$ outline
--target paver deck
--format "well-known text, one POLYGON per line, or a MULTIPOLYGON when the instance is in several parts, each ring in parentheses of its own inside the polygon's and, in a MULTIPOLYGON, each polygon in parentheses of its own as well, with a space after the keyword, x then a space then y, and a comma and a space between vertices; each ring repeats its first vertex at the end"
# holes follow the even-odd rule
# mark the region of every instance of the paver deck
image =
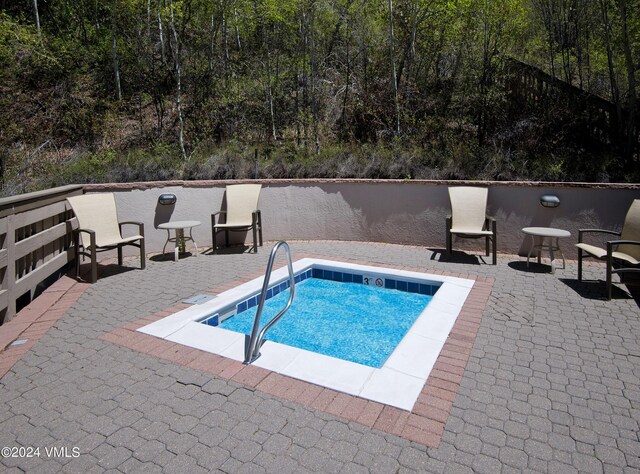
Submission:
POLYGON ((372 243, 317 242, 291 242, 294 255, 305 254, 438 272, 472 275, 494 284, 451 406, 433 407, 437 416, 443 416, 444 429, 436 449, 380 430, 372 423, 352 421, 351 409, 374 417, 353 400, 345 400, 339 415, 323 412, 323 393, 305 393, 311 402, 254 388, 263 374, 248 373, 240 380, 227 373, 211 374, 211 362, 195 350, 185 351, 176 359, 158 356, 169 348, 144 344, 131 348, 110 340, 108 336, 168 309, 187 297, 212 290, 221 291, 229 284, 265 270, 268 245, 258 255, 229 253, 173 261, 151 258, 145 271, 109 266, 95 285, 73 285, 64 280, 40 304, 48 305, 44 313, 37 305, 18 316, 12 336, 30 339, 25 345, 5 348, 0 360, 0 368, 7 371, 0 380, 0 447, 14 448, 16 456, 0 457, 3 472, 101 472, 109 469, 124 472, 523 472, 639 472, 640 368, 640 311, 636 302, 618 289, 612 301, 604 301, 603 266, 586 266, 585 277, 600 280, 577 283, 575 261, 553 275, 534 263, 528 270, 523 258, 499 255, 497 266, 478 264, 476 258, 444 258, 424 248, 372 243), (17 448, 41 448, 29 457, 17 448))

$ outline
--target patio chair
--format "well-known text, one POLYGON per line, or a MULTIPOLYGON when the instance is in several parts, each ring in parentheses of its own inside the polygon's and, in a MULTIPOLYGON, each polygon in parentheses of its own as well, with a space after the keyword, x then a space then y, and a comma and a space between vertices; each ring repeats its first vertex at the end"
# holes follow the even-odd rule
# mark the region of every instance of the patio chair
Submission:
POLYGON ((88 256, 91 260, 91 283, 97 282, 97 252, 118 249, 118 264, 122 266, 123 262, 122 247, 130 245, 140 249, 141 270, 145 268, 144 224, 139 222, 118 222, 114 193, 100 193, 98 194, 88 194, 66 198, 78 221, 78 228, 73 232, 76 264, 76 278, 79 278, 80 264, 79 256, 88 256), (137 225, 139 234, 123 238, 121 233, 122 227, 128 224, 137 225), (89 242, 87 246, 86 239, 82 234, 88 236, 89 242))
POLYGON ((606 296, 609 301, 612 296, 612 273, 640 272, 640 199, 634 199, 628 211, 621 232, 603 229, 580 229, 578 240, 578 281, 582 281, 582 259, 590 257, 606 261, 606 296), (592 245, 583 242, 583 235, 590 233, 601 233, 619 236, 619 239, 606 241, 606 249, 592 245))
POLYGON ((488 194, 488 188, 470 187, 448 187, 451 206, 451 215, 446 217, 446 239, 447 253, 451 254, 453 235, 463 238, 485 238, 485 246, 486 256, 489 256, 489 244, 491 240, 493 256, 492 264, 497 265, 496 246, 497 242, 496 219, 486 215, 488 194))
POLYGON ((257 233, 259 237, 259 245, 263 246, 262 233, 261 211, 258 208, 258 202, 262 184, 239 184, 237 185, 228 185, 226 188, 226 211, 221 211, 211 215, 212 229, 212 251, 214 255, 217 250, 216 236, 219 231, 225 231, 225 245, 229 247, 229 231, 253 231, 253 247, 254 253, 257 253, 257 233), (216 222, 216 216, 225 216, 224 222, 216 222))

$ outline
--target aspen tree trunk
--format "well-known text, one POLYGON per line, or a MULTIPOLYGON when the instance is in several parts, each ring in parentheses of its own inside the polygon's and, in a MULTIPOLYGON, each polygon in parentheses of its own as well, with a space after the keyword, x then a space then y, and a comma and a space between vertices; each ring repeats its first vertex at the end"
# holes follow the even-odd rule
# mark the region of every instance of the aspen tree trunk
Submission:
POLYGON ((350 60, 350 51, 349 47, 350 43, 349 32, 349 23, 347 23, 346 32, 346 74, 345 89, 343 98, 342 111, 342 120, 343 126, 346 126, 347 120, 346 122, 347 114, 346 109, 348 97, 350 82, 351 69, 350 60))
POLYGON ((319 131, 318 126, 318 103, 316 90, 317 70, 315 50, 315 6, 312 2, 311 9, 309 27, 311 32, 310 37, 309 51, 310 57, 311 81, 311 102, 315 148, 316 155, 320 153, 319 131))
POLYGON ((215 47, 215 38, 216 34, 215 21, 215 11, 212 11, 211 16, 211 23, 210 44, 209 57, 208 66, 209 74, 211 75, 213 71, 213 62, 215 47))
POLYGON ((178 115, 179 127, 179 144, 183 158, 186 162, 187 158, 184 143, 184 124, 182 112, 181 97, 181 77, 180 54, 179 42, 177 32, 175 25, 173 2, 170 0, 170 18, 171 22, 170 26, 174 41, 173 48, 176 77, 176 107, 178 115))
MULTIPOLYGON (((309 75, 305 66, 302 73, 303 93, 302 103, 303 109, 306 113, 310 107, 309 80, 309 75)), ((301 30, 303 42, 303 55, 305 58, 308 53, 309 49, 308 24, 308 16, 306 12, 303 12, 301 22, 301 30)), ((307 118, 303 121, 304 131, 304 137, 305 147, 307 147, 309 142, 307 118)))
POLYGON ((622 112, 614 64, 614 56, 611 41, 611 27, 608 14, 606 0, 600 0, 600 4, 604 34, 605 43, 607 54, 607 60, 610 84, 611 97, 616 106, 616 113, 615 122, 617 126, 612 132, 620 133, 622 124, 622 112))
POLYGON ((237 10, 234 6, 234 18, 235 22, 234 26, 235 30, 237 47, 239 53, 241 50, 241 43, 238 25, 238 19, 237 10))
POLYGON ((40 41, 42 41, 42 37, 40 23, 38 7, 38 2, 37 0, 33 0, 34 10, 35 14, 35 18, 37 30, 37 34, 40 41))
POLYGON ((158 30, 159 38, 161 49, 161 61, 163 65, 165 62, 165 45, 163 27, 161 11, 163 5, 161 0, 158 6, 157 20, 158 24, 158 30))
POLYGON ((618 7, 622 24, 622 41, 626 67, 628 88, 627 99, 627 112, 628 116, 626 126, 626 130, 625 155, 630 156, 633 152, 636 114, 637 102, 636 91, 635 68, 628 29, 627 14, 627 4, 626 0, 617 0, 618 7))
POLYGON ((277 140, 276 132, 275 119, 274 106, 273 99, 272 86, 271 55, 267 30, 267 27, 263 25, 263 35, 266 51, 266 58, 267 80, 267 97, 268 101, 271 125, 271 130, 272 138, 274 142, 277 140))
POLYGON ((114 77, 116 93, 117 100, 119 101, 122 99, 122 95, 120 77, 119 64, 117 52, 116 33, 116 2, 112 1, 111 7, 112 7, 111 15, 112 31, 112 42, 111 46, 112 52, 112 62, 114 73, 114 77))
POLYGON ((392 0, 388 0, 389 18, 389 32, 390 52, 391 74, 391 80, 394 97, 395 111, 396 120, 395 127, 396 136, 400 134, 400 116, 398 96, 398 88, 396 72, 395 57, 395 43, 393 23, 393 4, 392 0))
POLYGON ((227 28, 227 24, 223 1, 220 1, 221 16, 222 30, 222 34, 224 50, 225 72, 225 81, 228 83, 230 77, 229 73, 230 69, 229 50, 227 28))
POLYGON ((411 38, 410 42, 407 69, 406 78, 407 90, 409 86, 409 81, 413 75, 416 52, 415 48, 417 35, 418 23, 418 19, 419 7, 418 0, 414 0, 412 15, 413 16, 412 21, 411 38))

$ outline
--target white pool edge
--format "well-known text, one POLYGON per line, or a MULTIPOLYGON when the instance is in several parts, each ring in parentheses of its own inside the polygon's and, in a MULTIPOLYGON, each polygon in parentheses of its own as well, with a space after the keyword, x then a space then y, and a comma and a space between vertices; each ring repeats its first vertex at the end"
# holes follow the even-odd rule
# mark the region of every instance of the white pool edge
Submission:
MULTIPOLYGON (((294 262, 293 269, 296 274, 303 272, 312 267, 403 279, 408 281, 437 283, 441 285, 429 304, 416 320, 405 336, 380 369, 373 368, 273 342, 267 340, 261 348, 261 356, 254 365, 291 377, 328 388, 410 411, 413 407, 475 282, 474 280, 380 267, 347 263, 322 259, 305 258, 294 262)), ((243 362, 245 336, 219 327, 207 326, 199 321, 261 290, 263 277, 259 277, 222 293, 208 302, 190 307, 138 329, 140 332, 243 362)), ((288 278, 287 267, 273 271, 270 284, 276 284, 288 278)))

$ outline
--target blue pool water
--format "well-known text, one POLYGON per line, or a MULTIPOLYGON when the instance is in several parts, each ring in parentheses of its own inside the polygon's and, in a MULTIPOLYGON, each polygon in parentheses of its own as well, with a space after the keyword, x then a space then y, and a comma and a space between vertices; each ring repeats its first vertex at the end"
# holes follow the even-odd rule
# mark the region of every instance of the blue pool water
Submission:
MULTIPOLYGON (((352 283, 345 283, 316 278, 309 278, 296 284, 294 303, 287 313, 267 333, 265 339, 376 368, 381 367, 430 301, 432 296, 352 283)), ((222 322, 222 328, 246 334, 250 334, 257 309, 257 305, 222 322)), ((285 306, 290 294, 287 289, 266 301, 261 320, 261 326, 265 324, 285 306)))

